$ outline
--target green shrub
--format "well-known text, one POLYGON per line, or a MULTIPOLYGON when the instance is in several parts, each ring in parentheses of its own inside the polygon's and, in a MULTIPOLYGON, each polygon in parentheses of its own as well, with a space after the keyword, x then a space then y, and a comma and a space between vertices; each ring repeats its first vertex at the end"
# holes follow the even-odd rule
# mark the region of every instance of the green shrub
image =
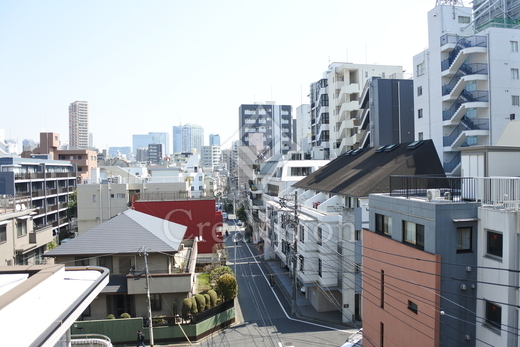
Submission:
POLYGON ((213 290, 210 290, 206 293, 209 295, 210 299, 210 303, 211 307, 215 307, 217 305, 218 297, 217 292, 213 290))
POLYGON ((115 319, 115 316, 113 314, 109 314, 106 319, 115 319))
POLYGON ((229 274, 225 274, 218 278, 217 284, 218 292, 222 298, 223 302, 234 299, 237 295, 238 289, 238 285, 235 277, 229 274))
POLYGON ((120 318, 131 318, 131 315, 127 313, 122 313, 120 316, 120 318))
POLYGON ((162 316, 156 316, 152 317, 152 322, 153 326, 162 326, 167 325, 167 320, 164 318, 167 316, 163 315, 160 315, 162 316))
POLYGON ((222 275, 227 274, 234 276, 234 273, 232 269, 228 266, 221 266, 215 269, 210 272, 210 281, 214 283, 218 282, 217 281, 222 275))
POLYGON ((212 307, 211 304, 211 299, 209 295, 209 294, 205 293, 207 294, 203 294, 203 295, 205 299, 205 303, 206 305, 205 310, 210 309, 212 307))
POLYGON ((192 303, 191 310, 191 314, 195 315, 196 314, 199 312, 198 309, 197 303, 195 297, 191 297, 192 303))
POLYGON ((183 300, 182 307, 182 315, 184 319, 187 319, 189 314, 191 313, 192 303, 192 302, 191 298, 186 298, 183 300))
POLYGON ((196 294, 195 297, 195 299, 197 303, 197 307, 199 312, 201 312, 205 310, 206 308, 206 301, 205 297, 201 294, 196 294))

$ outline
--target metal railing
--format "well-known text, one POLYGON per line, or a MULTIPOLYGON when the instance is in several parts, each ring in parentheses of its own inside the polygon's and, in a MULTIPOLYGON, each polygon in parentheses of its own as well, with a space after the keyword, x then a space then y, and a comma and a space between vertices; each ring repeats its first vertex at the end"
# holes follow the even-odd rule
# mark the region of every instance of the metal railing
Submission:
MULTIPOLYGON (((444 71, 450 68, 454 61, 455 61, 461 50, 471 47, 487 47, 487 36, 472 36, 470 37, 466 37, 459 40, 456 44, 454 49, 449 53, 448 58, 441 62, 441 70, 444 71)), ((441 40, 442 43, 442 37, 441 40)))
POLYGON ((443 146, 451 146, 455 141, 459 137, 463 131, 470 130, 489 130, 489 119, 472 119, 464 118, 457 126, 450 135, 443 137, 443 146))
POLYGON ((459 96, 449 109, 443 111, 443 121, 449 120, 452 118, 463 104, 469 102, 489 102, 488 95, 489 95, 488 91, 477 91, 471 92, 464 90, 459 96))
POLYGON ((473 64, 462 64, 458 71, 457 71, 448 84, 444 85, 442 88, 442 95, 448 95, 458 83, 462 77, 469 75, 474 75, 478 74, 483 75, 488 75, 488 63, 475 63, 473 64))

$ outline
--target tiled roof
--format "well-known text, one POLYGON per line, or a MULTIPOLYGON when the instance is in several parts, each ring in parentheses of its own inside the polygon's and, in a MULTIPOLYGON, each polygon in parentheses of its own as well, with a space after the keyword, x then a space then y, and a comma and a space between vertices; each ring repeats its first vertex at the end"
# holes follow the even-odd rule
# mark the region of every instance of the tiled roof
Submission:
POLYGON ((125 253, 136 252, 145 245, 150 253, 157 252, 176 252, 185 234, 187 227, 182 225, 133 210, 128 210, 87 231, 75 238, 44 254, 50 257, 66 255, 83 255, 102 254, 125 253))
POLYGON ((341 195, 356 197, 366 197, 371 193, 389 193, 389 176, 394 175, 444 175, 443 167, 439 159, 432 140, 425 140, 414 148, 409 148, 410 143, 403 143, 388 151, 379 147, 368 148, 360 150, 354 155, 342 155, 323 167, 294 184, 293 187, 313 190, 341 195))

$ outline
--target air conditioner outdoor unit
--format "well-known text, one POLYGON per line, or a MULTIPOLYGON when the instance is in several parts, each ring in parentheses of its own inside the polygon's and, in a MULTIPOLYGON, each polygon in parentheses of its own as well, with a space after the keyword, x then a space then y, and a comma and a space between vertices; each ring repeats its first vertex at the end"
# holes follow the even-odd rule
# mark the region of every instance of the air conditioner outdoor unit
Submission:
POLYGON ((427 192, 427 200, 429 201, 433 201, 431 200, 436 199, 440 197, 440 190, 438 189, 428 189, 427 192))

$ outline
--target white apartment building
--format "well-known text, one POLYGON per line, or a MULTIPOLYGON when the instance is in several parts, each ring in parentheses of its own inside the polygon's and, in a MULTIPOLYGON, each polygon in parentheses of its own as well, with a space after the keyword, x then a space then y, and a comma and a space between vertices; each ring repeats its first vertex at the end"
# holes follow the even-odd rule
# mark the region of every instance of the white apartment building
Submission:
POLYGON ((222 155, 220 146, 201 146, 201 166, 205 169, 212 171, 220 167, 221 165, 221 155, 222 155))
POLYGON ((89 147, 88 115, 88 105, 87 101, 75 101, 69 105, 69 149, 88 149, 89 147))
MULTIPOLYGON (((516 22, 506 10, 502 13, 501 7, 506 2, 475 1, 473 5, 477 12, 472 13, 472 8, 459 6, 439 5, 428 13, 428 49, 414 56, 414 99, 416 116, 415 121, 415 139, 432 139, 447 173, 461 174, 461 159, 460 148, 481 145, 494 145, 507 124, 516 118, 520 110, 520 57, 518 47, 520 31, 514 28, 516 22)), ((518 1, 508 1, 507 6, 518 8, 518 1)))
POLYGON ((392 78, 399 79, 403 76, 403 66, 376 65, 343 63, 338 62, 330 64, 328 70, 323 74, 323 78, 310 85, 312 146, 324 149, 325 159, 333 159, 349 150, 359 148, 361 139, 361 134, 358 130, 361 114, 359 104, 359 99, 367 80, 372 77, 392 78))

